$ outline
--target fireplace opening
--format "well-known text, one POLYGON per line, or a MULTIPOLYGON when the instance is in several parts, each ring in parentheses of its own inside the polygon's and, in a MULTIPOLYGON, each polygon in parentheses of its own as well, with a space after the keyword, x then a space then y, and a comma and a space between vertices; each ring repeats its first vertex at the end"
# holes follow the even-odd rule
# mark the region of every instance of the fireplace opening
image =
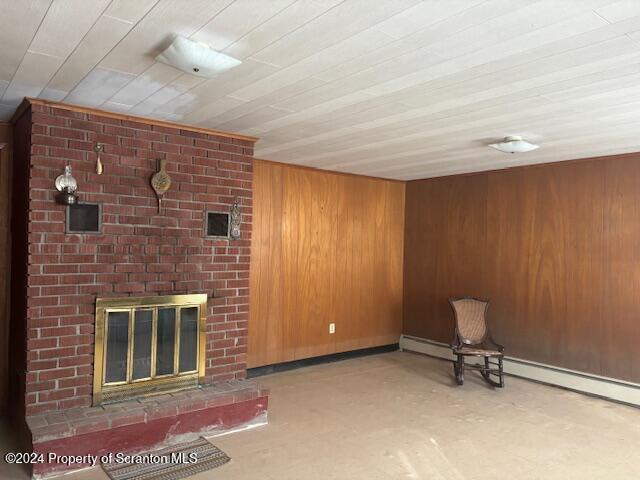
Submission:
POLYGON ((204 381, 206 334, 205 330, 207 295, 202 294, 149 297, 98 298, 96 302, 96 318, 93 405, 163 392, 195 387, 204 381))

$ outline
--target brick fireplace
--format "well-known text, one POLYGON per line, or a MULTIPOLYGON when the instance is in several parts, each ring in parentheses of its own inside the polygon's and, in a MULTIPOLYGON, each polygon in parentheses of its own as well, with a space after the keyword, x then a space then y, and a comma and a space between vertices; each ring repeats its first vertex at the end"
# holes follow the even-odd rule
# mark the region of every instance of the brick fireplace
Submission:
MULTIPOLYGON (((17 418, 25 418, 33 449, 83 453, 139 449, 166 440, 170 432, 186 433, 214 427, 231 427, 266 413, 267 392, 245 379, 249 296, 249 270, 252 212, 252 174, 253 138, 126 116, 38 100, 25 100, 14 121, 15 158, 13 190, 12 315, 11 323, 12 401, 17 418), (164 393, 162 397, 130 398, 125 405, 118 403, 93 406, 96 299, 180 295, 206 294, 204 321, 204 374, 199 377, 200 388, 164 393), (68 164, 78 184, 79 202, 100 205, 100 229, 98 233, 69 233, 67 207, 56 203, 54 182, 68 164), (240 238, 208 237, 205 222, 207 212, 229 212, 235 202, 240 210, 240 238), (149 181, 161 159, 166 161, 166 171, 171 177, 171 188, 164 194, 161 212, 149 181), (95 144, 104 145, 100 157, 104 171, 97 175, 95 144), (87 435, 100 431, 104 440, 87 446, 87 435)), ((55 466, 37 467, 35 473, 45 473, 55 466)))

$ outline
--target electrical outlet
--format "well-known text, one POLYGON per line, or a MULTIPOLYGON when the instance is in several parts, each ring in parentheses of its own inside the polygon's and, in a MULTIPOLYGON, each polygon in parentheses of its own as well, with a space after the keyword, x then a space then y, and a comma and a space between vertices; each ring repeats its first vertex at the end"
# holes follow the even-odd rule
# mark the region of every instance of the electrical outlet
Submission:
POLYGON ((330 323, 329 326, 329 334, 334 334, 335 332, 335 323, 330 323))

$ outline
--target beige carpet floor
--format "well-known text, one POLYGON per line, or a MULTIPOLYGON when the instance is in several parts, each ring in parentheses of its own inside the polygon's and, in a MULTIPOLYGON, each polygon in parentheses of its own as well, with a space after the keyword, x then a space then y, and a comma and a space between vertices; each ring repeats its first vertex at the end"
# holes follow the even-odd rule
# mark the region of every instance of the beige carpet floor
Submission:
MULTIPOLYGON (((272 388, 268 426, 210 439, 232 458, 231 462, 213 471, 195 475, 193 479, 255 480, 348 479, 376 480, 381 479, 477 480, 501 478, 553 480, 640 479, 640 410, 507 376, 505 390, 494 390, 484 384, 478 374, 471 374, 463 387, 454 386, 450 363, 415 354, 395 352, 306 368, 262 377, 261 381, 272 388)), ((99 468, 65 476, 63 480, 107 480, 106 476, 99 468)), ((25 480, 23 471, 0 462, 0 478, 25 480)), ((11 449, 11 436, 5 428, 0 434, 1 454, 11 449)))

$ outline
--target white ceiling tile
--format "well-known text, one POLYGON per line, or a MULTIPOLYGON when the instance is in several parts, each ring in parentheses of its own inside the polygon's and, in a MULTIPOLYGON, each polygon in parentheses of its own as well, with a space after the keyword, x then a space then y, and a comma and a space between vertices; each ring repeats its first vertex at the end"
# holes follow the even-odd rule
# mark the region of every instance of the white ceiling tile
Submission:
POLYGON ((371 29, 367 29, 353 36, 344 42, 327 48, 302 60, 280 70, 244 88, 233 91, 235 96, 249 101, 273 92, 283 87, 295 83, 304 78, 313 76, 351 59, 356 59, 360 56, 392 41, 391 37, 371 29))
POLYGON ((142 115, 151 115, 153 111, 173 101, 190 90, 205 82, 204 78, 186 74, 182 74, 174 80, 150 95, 131 109, 131 113, 142 115))
POLYGON ((189 89, 172 83, 158 90, 143 101, 134 106, 131 110, 131 114, 144 115, 149 115, 156 109, 186 92, 189 89))
POLYGON ((215 123, 220 123, 223 121, 219 119, 221 114, 232 110, 238 107, 245 105, 245 101, 235 98, 226 96, 207 104, 203 107, 198 108, 196 111, 184 115, 185 121, 189 123, 205 123, 208 125, 215 123))
POLYGON ((372 98, 372 96, 363 92, 354 92, 354 93, 346 95, 303 111, 287 115, 282 118, 266 122, 255 129, 263 133, 297 123, 314 117, 314 116, 331 113, 340 108, 351 105, 357 104, 363 100, 372 98))
MULTIPOLYGON (((568 18, 567 16, 572 9, 574 15, 580 12, 575 8, 569 8, 569 3, 552 0, 534 2, 523 8, 515 9, 475 26, 464 30, 454 35, 443 39, 429 46, 430 50, 444 58, 453 58, 491 46, 502 43, 508 45, 511 39, 558 23, 562 24, 568 18)), ((607 24, 601 18, 589 12, 588 18, 595 27, 607 24)), ((573 30, 563 29, 564 34, 575 34, 573 30)), ((553 41, 550 37, 547 42, 553 41)), ((584 18, 581 23, 585 22, 584 18)))
POLYGON ((406 10, 381 22, 375 26, 373 28, 397 39, 402 38, 429 27, 446 19, 454 16, 479 4, 486 0, 450 0, 445 2, 441 1, 426 1, 418 4, 413 7, 406 10))
POLYGON ((25 94, 210 127, 235 130, 262 137, 255 154, 259 157, 355 173, 408 179, 637 150, 640 146, 636 133, 640 123, 640 7, 637 1, 597 0, 381 0, 275 0, 271 3, 257 0, 91 0, 0 2, 0 119, 8 119, 25 94), (209 80, 182 73, 153 59, 177 34, 191 37, 243 60, 240 66, 209 80), (485 148, 488 142, 515 132, 540 142, 543 148, 522 156, 502 156, 485 148))
POLYGON ((415 0, 383 0, 372 2, 365 0, 350 0, 339 5, 268 46, 251 56, 256 59, 274 65, 285 66, 290 65, 320 50, 336 44, 359 32, 379 23, 394 14, 399 13, 419 2, 415 0))
POLYGON ((636 0, 623 0, 606 5, 595 10, 596 13, 608 21, 614 23, 632 17, 640 15, 640 3, 636 0))
POLYGON ((93 26, 71 54, 67 57, 64 63, 48 84, 47 88, 70 91, 104 58, 132 28, 132 24, 112 17, 102 16, 93 26))
POLYGON ((288 114, 288 112, 268 106, 266 106, 244 116, 219 124, 214 124, 215 128, 232 131, 238 131, 251 128, 266 122, 280 118, 288 114))
POLYGON ((311 107, 325 102, 354 92, 354 88, 341 82, 337 82, 328 84, 323 83, 323 85, 291 97, 276 103, 274 105, 282 109, 292 111, 301 111, 311 107))
POLYGON ((129 105, 136 105, 141 102, 166 85, 181 76, 182 72, 168 65, 161 63, 156 63, 147 70, 125 86, 109 99, 110 102, 129 105))
POLYGON ((136 23, 148 13, 160 0, 137 0, 133 1, 129 0, 112 0, 109 6, 103 14, 130 23, 136 23))
POLYGON ((70 103, 91 106, 99 106, 136 77, 132 74, 101 68, 96 68, 79 83, 64 100, 70 103))
POLYGON ((57 101, 61 101, 68 95, 68 91, 59 90, 50 88, 44 88, 38 97, 46 100, 57 101))
POLYGON ((181 122, 183 118, 183 116, 179 114, 170 113, 166 112, 162 112, 157 115, 157 118, 174 122, 181 122))
POLYGON ((183 88, 188 89, 194 88, 200 85, 206 81, 204 78, 184 73, 170 84, 183 88))
MULTIPOLYGON (((226 109, 222 109, 220 104, 216 102, 215 115, 211 114, 210 104, 206 103, 202 106, 185 116, 188 121, 193 123, 197 123, 202 121, 222 123, 245 115, 251 112, 268 105, 273 105, 280 100, 292 97, 300 92, 312 90, 326 83, 322 81, 311 77, 294 84, 284 87, 264 96, 252 101, 246 101, 230 95, 228 97, 237 101, 236 106, 229 103, 225 104, 226 109)), ((276 107, 286 110, 286 108, 276 107)))
POLYGON ((275 16, 285 8, 293 4, 295 0, 271 0, 267 1, 251 0, 236 0, 192 36, 193 40, 204 43, 216 50, 224 50, 257 27, 275 16))
MULTIPOLYGON (((517 11, 522 8, 529 6, 533 0, 487 0, 476 5, 470 4, 471 8, 459 10, 455 14, 427 27, 416 31, 402 38, 408 49, 415 50, 413 49, 424 48, 443 39, 485 23, 491 20, 517 11)), ((429 21, 424 16, 420 18, 429 21)))
POLYGON ((109 111, 118 112, 123 112, 121 113, 127 112, 131 109, 132 105, 119 103, 110 101, 107 101, 101 105, 101 108, 103 108, 109 111))
POLYGON ((109 4, 109 0, 56 0, 52 4, 37 31, 29 47, 29 51, 65 58, 71 53, 101 15, 109 4))
POLYGON ((224 50, 225 52, 237 58, 244 59, 268 46, 291 32, 297 29, 323 14, 340 2, 319 2, 312 0, 298 0, 282 10, 277 14, 257 27, 224 50))
POLYGON ((52 76, 62 64, 63 60, 59 58, 29 51, 25 55, 3 96, 1 102, 5 104, 14 105, 18 105, 25 96, 38 96, 52 76))
POLYGON ((332 8, 339 4, 344 2, 346 0, 308 0, 319 5, 326 9, 332 8))
POLYGON ((202 106, 228 95, 238 89, 257 80, 269 75, 275 71, 275 67, 250 60, 246 60, 242 64, 235 68, 222 73, 213 79, 204 79, 190 75, 184 75, 177 80, 179 81, 187 77, 196 78, 201 81, 189 88, 181 95, 186 97, 185 99, 178 97, 171 100, 165 105, 161 107, 159 111, 168 111, 185 115, 195 111, 202 106))
POLYGON ((36 1, 0 1, 0 56, 0 80, 10 81, 18 67, 51 3, 51 0, 40 0, 36 1))
POLYGON ((193 110, 200 102, 197 92, 192 90, 188 90, 169 101, 161 105, 152 112, 162 116, 167 114, 174 115, 180 115, 182 116, 193 110))

